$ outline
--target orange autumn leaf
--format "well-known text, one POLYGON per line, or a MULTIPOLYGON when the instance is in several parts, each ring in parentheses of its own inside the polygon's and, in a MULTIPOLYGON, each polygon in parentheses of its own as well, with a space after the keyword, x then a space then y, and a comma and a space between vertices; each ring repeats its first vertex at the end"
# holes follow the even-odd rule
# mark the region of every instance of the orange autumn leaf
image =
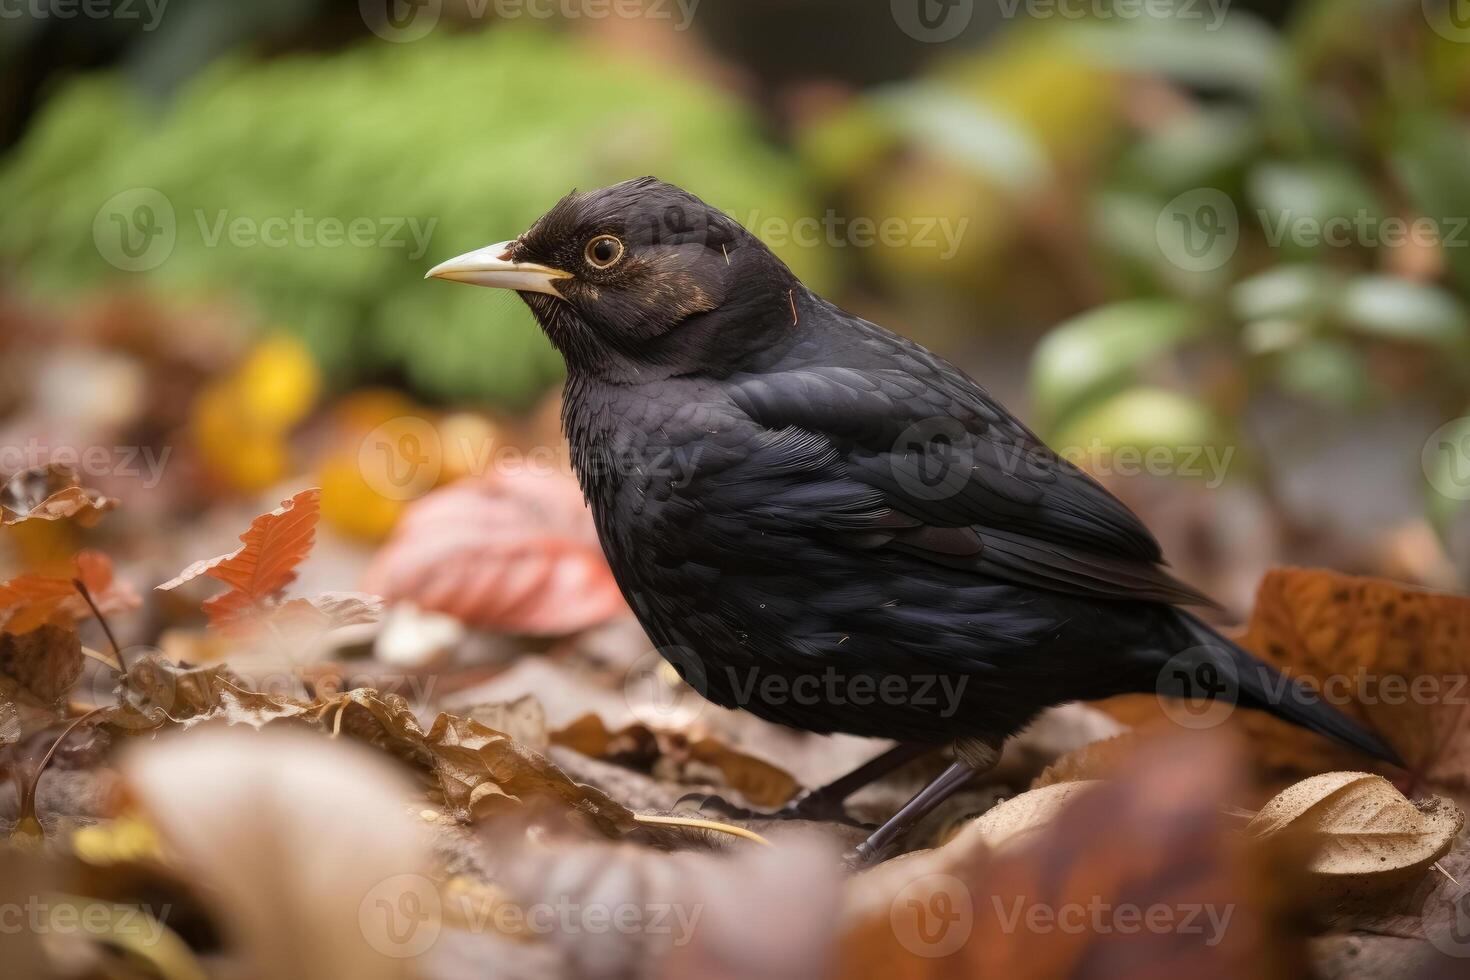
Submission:
POLYGON ((137 606, 138 598, 129 586, 115 579, 110 559, 100 552, 85 550, 74 556, 74 573, 71 577, 26 573, 0 585, 0 623, 5 631, 15 633, 27 632, 55 619, 74 620, 90 616, 90 610, 77 591, 75 582, 84 583, 102 613, 126 611, 137 606))
POLYGON ((240 537, 243 546, 228 554, 195 562, 173 579, 158 586, 158 590, 172 590, 202 575, 230 585, 231 590, 204 601, 203 608, 213 625, 222 625, 235 619, 248 610, 257 609, 279 598, 284 589, 297 578, 297 567, 312 549, 320 508, 320 489, 312 488, 296 494, 275 510, 257 517, 240 537))
MULTIPOLYGON (((1327 702, 1372 727, 1399 752, 1417 779, 1438 787, 1462 789, 1470 785, 1470 597, 1433 593, 1385 581, 1317 569, 1273 569, 1261 582, 1251 623, 1237 641, 1266 661, 1307 682, 1327 702)), ((1304 773, 1362 767, 1364 757, 1260 712, 1234 711, 1226 724, 1246 732, 1259 763, 1273 773, 1304 773)), ((1156 698, 1135 696, 1104 702, 1108 711, 1137 726, 1157 723, 1161 716, 1156 698)))

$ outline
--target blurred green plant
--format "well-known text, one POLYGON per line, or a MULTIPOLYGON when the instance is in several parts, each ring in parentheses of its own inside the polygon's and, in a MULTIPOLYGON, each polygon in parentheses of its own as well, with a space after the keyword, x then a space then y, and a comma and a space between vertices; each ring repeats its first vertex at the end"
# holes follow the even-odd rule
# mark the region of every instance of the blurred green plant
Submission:
MULTIPOLYGON (((803 131, 797 145, 832 193, 858 212, 968 214, 974 220, 955 262, 930 253, 871 254, 875 279, 945 287, 957 296, 952 331, 993 324, 1049 330, 1034 350, 1031 416, 1045 435, 1062 444, 1095 439, 1112 448, 1251 441, 1237 428, 1257 395, 1285 393, 1345 412, 1363 412, 1390 400, 1414 402, 1429 419, 1463 416, 1470 401, 1470 101, 1470 38, 1439 31, 1420 0, 1313 0, 1297 5, 1280 31, 1236 8, 1220 19, 1204 4, 1180 4, 1172 16, 1123 4, 1084 20, 1053 16, 1018 25, 982 49, 939 59, 924 77, 862 97, 803 131)), ((1429 513, 1442 521, 1451 506, 1433 493, 1429 513)))
MULTIPOLYGON (((86 78, 54 97, 15 153, 0 165, 0 192, 9 212, 0 228, 0 254, 20 263, 38 289, 68 294, 130 277, 162 295, 234 293, 255 305, 265 326, 299 332, 338 386, 366 378, 401 377, 430 398, 480 398, 512 406, 525 405, 559 376, 560 364, 520 302, 421 279, 432 262, 519 233, 565 192, 649 173, 680 184, 736 214, 788 220, 812 213, 795 164, 761 139, 752 116, 738 100, 684 77, 615 57, 591 44, 533 28, 504 27, 472 34, 435 36, 410 44, 366 44, 340 54, 221 62, 195 79, 159 114, 116 78, 86 78), (117 217, 125 234, 134 215, 106 213, 115 195, 145 187, 162 195, 142 217, 152 224, 171 220, 177 238, 152 269, 126 273, 109 262, 107 219, 117 217), (341 242, 356 220, 365 246, 341 242)), ((777 248, 809 283, 824 283, 826 255, 819 249, 777 248)))

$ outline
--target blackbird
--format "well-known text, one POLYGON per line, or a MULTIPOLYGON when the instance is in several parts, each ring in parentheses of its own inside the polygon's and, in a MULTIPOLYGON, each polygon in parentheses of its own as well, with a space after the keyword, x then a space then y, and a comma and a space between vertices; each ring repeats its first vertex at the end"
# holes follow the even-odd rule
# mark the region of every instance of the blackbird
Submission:
POLYGON ((1180 608, 1211 602, 1166 571, 1158 543, 1137 517, 1082 470, 1056 454, 964 372, 921 346, 839 308, 809 290, 764 244, 732 218, 678 187, 647 177, 563 198, 524 234, 443 262, 427 276, 518 291, 567 365, 562 419, 574 466, 614 576, 649 637, 685 680, 708 699, 794 728, 896 739, 900 746, 791 809, 799 815, 827 811, 851 790, 933 745, 954 744, 958 760, 860 847, 853 861, 873 861, 900 832, 996 757, 1000 743, 1050 705, 1139 691, 1194 698, 1192 705, 1255 707, 1391 763, 1399 759, 1379 738, 1180 608))

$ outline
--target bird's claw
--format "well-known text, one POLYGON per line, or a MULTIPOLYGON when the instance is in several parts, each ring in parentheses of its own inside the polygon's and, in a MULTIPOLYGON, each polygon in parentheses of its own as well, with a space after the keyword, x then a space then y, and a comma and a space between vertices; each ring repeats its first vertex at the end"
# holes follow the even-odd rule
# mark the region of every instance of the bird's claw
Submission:
POLYGON ((728 818, 744 820, 799 820, 833 822, 857 826, 864 826, 847 815, 841 801, 819 792, 809 790, 803 792, 778 809, 771 811, 758 811, 735 805, 718 795, 686 794, 677 801, 676 806, 692 805, 697 809, 716 812, 728 818))

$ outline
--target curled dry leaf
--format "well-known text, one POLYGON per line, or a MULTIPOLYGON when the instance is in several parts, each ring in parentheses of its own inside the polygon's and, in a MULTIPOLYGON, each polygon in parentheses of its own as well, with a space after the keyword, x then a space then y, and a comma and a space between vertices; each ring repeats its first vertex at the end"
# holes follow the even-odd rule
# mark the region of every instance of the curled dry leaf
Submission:
POLYGON ((318 703, 313 711, 323 724, 386 749, 427 770, 435 780, 449 812, 462 822, 509 812, 524 803, 549 799, 563 806, 577 822, 587 824, 608 837, 618 837, 634 829, 633 813, 595 788, 574 782, 559 766, 508 736, 476 721, 441 712, 426 732, 403 697, 356 689, 318 703))
POLYGON ((1362 772, 1333 772, 1311 777, 1289 787, 1266 804, 1247 827, 1247 834, 1262 838, 1291 833, 1302 834, 1315 846, 1309 868, 1319 881, 1337 890, 1387 889, 1418 878, 1452 848, 1463 824, 1463 815, 1451 801, 1440 798, 1411 802, 1383 777, 1362 772))
POLYGON ((407 511, 390 541, 376 556, 365 578, 365 588, 391 601, 410 600, 423 609, 450 614, 469 625, 502 632, 536 635, 562 635, 577 632, 615 617, 626 608, 601 551, 592 522, 575 480, 555 472, 542 475, 525 473, 464 480, 428 494, 407 511))
POLYGON ((972 835, 991 848, 1010 846, 1030 840, 1032 835, 1050 827, 1071 801, 1080 794, 1099 784, 1095 781, 1074 781, 1061 783, 1029 791, 999 803, 968 824, 956 837, 962 841, 972 835))
POLYGON ((85 528, 98 522, 104 513, 116 507, 120 501, 81 486, 74 470, 62 464, 48 464, 16 473, 0 489, 0 524, 11 526, 30 520, 52 521, 74 519, 85 528))
POLYGON ((320 489, 313 488, 297 493, 275 510, 257 517, 240 537, 242 546, 231 553, 195 562, 173 579, 156 587, 165 591, 174 589, 202 575, 213 578, 230 586, 230 591, 205 600, 203 607, 213 626, 226 625, 249 613, 262 611, 277 603, 284 589, 297 578, 296 568, 312 549, 320 509, 320 489))
POLYGON ((310 704, 280 695, 272 695, 253 691, 224 665, 201 667, 174 664, 157 655, 137 656, 129 662, 129 671, 118 680, 117 704, 105 713, 103 722, 126 731, 147 731, 171 724, 189 727, 210 720, 221 720, 231 724, 244 724, 257 728, 279 719, 307 715, 312 708, 310 704))
POLYGON ((122 772, 128 791, 160 834, 168 850, 213 901, 216 925, 225 932, 230 953, 240 961, 237 975, 298 980, 333 976, 390 980, 412 977, 417 946, 439 924, 417 918, 423 907, 389 904, 407 891, 433 893, 429 843, 404 806, 413 791, 394 766, 360 747, 297 732, 208 729, 141 744, 123 758, 122 772))

